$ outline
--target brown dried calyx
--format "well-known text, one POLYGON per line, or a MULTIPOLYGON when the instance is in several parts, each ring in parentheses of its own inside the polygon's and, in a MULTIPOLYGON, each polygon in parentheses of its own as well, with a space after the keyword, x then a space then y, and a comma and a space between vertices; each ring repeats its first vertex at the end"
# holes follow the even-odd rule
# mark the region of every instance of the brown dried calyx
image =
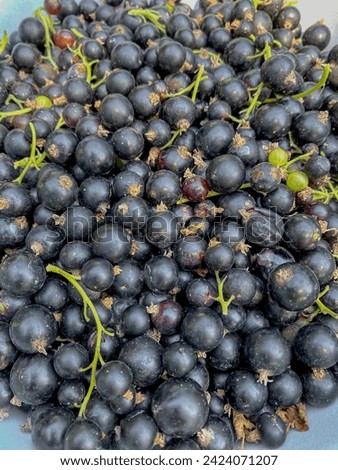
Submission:
POLYGON ((39 338, 40 339, 33 340, 31 343, 32 348, 37 352, 42 354, 47 355, 47 353, 46 349, 47 343, 45 339, 39 338))
POLYGON ((73 184, 74 186, 72 179, 67 175, 61 175, 59 178, 59 183, 62 188, 67 190, 73 188, 73 184))
POLYGON ((309 428, 306 408, 303 403, 299 403, 295 405, 288 408, 278 408, 275 413, 284 421, 287 426, 287 433, 291 429, 295 429, 301 432, 306 432, 309 428))
POLYGON ((245 442, 253 443, 260 442, 261 438, 259 431, 253 423, 244 415, 232 409, 232 419, 236 436, 240 441, 240 450, 243 450, 245 442))

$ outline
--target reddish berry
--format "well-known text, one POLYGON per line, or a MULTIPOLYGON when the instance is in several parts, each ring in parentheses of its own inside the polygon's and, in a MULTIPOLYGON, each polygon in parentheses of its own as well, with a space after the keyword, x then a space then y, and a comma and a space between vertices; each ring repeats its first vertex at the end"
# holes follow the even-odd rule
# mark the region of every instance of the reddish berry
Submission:
POLYGON ((68 47, 72 47, 76 41, 76 39, 72 32, 66 29, 62 29, 58 31, 57 31, 53 38, 54 42, 55 45, 62 49, 64 49, 68 47))
POLYGON ((207 196, 209 191, 209 185, 205 179, 197 175, 193 175, 186 178, 183 183, 182 188, 183 196, 190 201, 196 202, 200 202, 204 200, 207 196))
POLYGON ((44 0, 44 7, 45 11, 51 15, 57 15, 61 12, 62 6, 61 1, 59 0, 44 0))

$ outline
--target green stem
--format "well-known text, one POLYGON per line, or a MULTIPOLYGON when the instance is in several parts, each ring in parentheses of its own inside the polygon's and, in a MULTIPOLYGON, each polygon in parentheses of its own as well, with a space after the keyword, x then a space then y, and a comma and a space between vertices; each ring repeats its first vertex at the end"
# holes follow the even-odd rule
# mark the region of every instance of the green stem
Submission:
POLYGON ((112 337, 113 333, 105 329, 102 324, 96 309, 93 303, 84 290, 74 277, 73 275, 54 265, 48 264, 46 268, 46 272, 52 272, 65 278, 77 291, 80 295, 84 303, 91 311, 95 322, 96 330, 96 339, 94 355, 93 359, 90 365, 87 369, 91 371, 90 383, 86 394, 79 409, 79 416, 83 416, 96 384, 96 374, 98 363, 102 364, 101 347, 102 337, 103 333, 107 334, 112 337))
POLYGON ((271 46, 266 42, 264 47, 261 51, 254 55, 250 56, 248 56, 248 59, 254 59, 262 57, 266 60, 270 58, 272 54, 271 50, 271 46))
POLYGON ((325 202, 323 203, 327 204, 330 202, 331 198, 330 194, 328 191, 314 190, 313 189, 312 199, 315 200, 325 202))
POLYGON ((103 77, 103 78, 94 83, 91 84, 91 88, 94 90, 100 86, 101 85, 105 83, 107 79, 107 77, 103 77))
POLYGON ((315 303, 317 306, 319 310, 317 314, 320 312, 324 314, 327 314, 331 316, 336 319, 338 319, 338 314, 334 312, 323 303, 320 299, 330 290, 330 286, 327 285, 320 293, 315 303))
POLYGON ((262 81, 257 88, 257 89, 253 97, 250 102, 249 106, 245 111, 245 113, 242 119, 241 120, 239 127, 247 120, 257 105, 260 95, 264 87, 264 83, 262 81))
POLYGON ((58 67, 52 56, 52 49, 54 46, 54 44, 50 33, 55 33, 55 31, 52 18, 48 13, 47 16, 42 13, 42 8, 35 10, 34 15, 42 21, 45 32, 45 40, 46 54, 46 58, 50 63, 54 69, 58 70, 58 67))
POLYGON ((223 315, 227 315, 229 306, 235 298, 233 295, 227 300, 224 299, 223 287, 226 277, 226 276, 221 279, 218 271, 215 271, 215 275, 217 283, 218 295, 217 297, 214 297, 214 300, 220 303, 222 308, 222 311, 223 315))
POLYGON ((11 111, 0 112, 0 122, 4 119, 8 117, 16 116, 20 115, 27 114, 33 111, 33 109, 31 108, 25 108, 23 109, 22 109, 11 111))
POLYGON ((91 84, 93 78, 92 69, 93 65, 99 62, 99 60, 96 60, 88 61, 86 56, 85 56, 81 50, 82 46, 81 45, 75 49, 73 49, 69 47, 69 50, 78 57, 80 58, 86 70, 86 79, 87 83, 91 84))
POLYGON ((221 59, 221 55, 219 53, 215 53, 207 49, 201 48, 203 49, 196 49, 192 50, 193 54, 198 55, 202 54, 206 54, 210 57, 216 60, 216 63, 220 65, 226 63, 221 59))
MULTIPOLYGON (((209 191, 206 197, 206 199, 209 198, 221 195, 222 194, 216 191, 209 191)), ((175 203, 178 204, 183 204, 188 202, 192 202, 189 199, 185 198, 181 198, 175 203)))
POLYGON ((26 103, 24 101, 17 98, 12 94, 9 94, 5 102, 5 105, 7 105, 11 102, 13 102, 21 109, 23 109, 23 105, 26 103))
POLYGON ((307 153, 302 155, 301 155, 289 161, 284 165, 283 164, 283 168, 287 170, 289 166, 290 166, 295 163, 299 161, 304 160, 306 161, 311 157, 312 153, 307 153))
POLYGON ((28 171, 35 162, 36 148, 36 139, 37 141, 36 135, 36 131, 34 126, 30 121, 29 126, 31 131, 32 137, 31 147, 30 151, 30 155, 28 159, 26 164, 20 174, 14 181, 15 182, 19 184, 21 184, 28 171))
MULTIPOLYGON (((184 94, 193 91, 193 95, 195 91, 195 89, 197 89, 196 94, 197 94, 198 89, 200 82, 201 82, 207 79, 206 75, 205 77, 202 76, 204 72, 204 68, 202 65, 199 69, 195 80, 192 82, 186 87, 175 93, 169 93, 164 96, 164 98, 171 98, 183 95, 184 94)), ((193 99, 196 100, 196 97, 193 99)))
POLYGON ((251 184, 249 183, 245 183, 241 185, 239 189, 240 190, 251 188, 251 184))
POLYGON ((174 131, 172 131, 172 136, 168 142, 159 149, 162 150, 163 150, 171 146, 179 135, 181 135, 182 131, 178 129, 174 131))
POLYGON ((71 32, 73 33, 76 38, 81 39, 85 37, 82 33, 81 33, 75 28, 71 28, 71 32))
POLYGON ((332 197, 334 197, 337 201, 338 199, 338 188, 334 187, 332 183, 329 180, 328 185, 328 186, 331 191, 331 193, 332 197))
POLYGON ((8 34, 6 30, 4 30, 2 38, 0 40, 0 55, 4 52, 7 46, 8 42, 8 34))
POLYGON ((194 82, 194 86, 192 90, 191 100, 195 103, 197 96, 198 91, 200 83, 206 79, 208 77, 203 77, 204 70, 204 66, 200 66, 196 78, 194 82))
POLYGON ((61 115, 60 117, 56 124, 55 129, 55 130, 59 129, 65 125, 66 124, 61 115))
POLYGON ((327 64, 323 66, 323 71, 322 75, 320 79, 314 86, 307 90, 303 92, 293 95, 291 96, 295 99, 300 99, 305 97, 313 93, 319 89, 325 86, 327 80, 329 76, 331 69, 329 64, 327 64))
POLYGON ((302 152, 301 148, 296 144, 294 139, 293 136, 292 132, 290 131, 288 134, 289 139, 291 148, 292 148, 296 151, 294 152, 301 154, 302 152))
POLYGON ((160 31, 164 34, 166 33, 166 29, 164 25, 159 21, 162 17, 156 10, 148 9, 132 9, 128 11, 128 14, 132 16, 137 16, 141 17, 144 22, 148 21, 155 25, 159 30, 160 31))

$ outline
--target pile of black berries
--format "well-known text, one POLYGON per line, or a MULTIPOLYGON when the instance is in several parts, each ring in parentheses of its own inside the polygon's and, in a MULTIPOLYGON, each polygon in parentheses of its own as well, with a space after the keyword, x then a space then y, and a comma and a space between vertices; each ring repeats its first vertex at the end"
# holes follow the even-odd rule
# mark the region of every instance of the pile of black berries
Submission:
POLYGON ((3 35, 0 46, 0 419, 7 416, 12 406, 23 406, 35 449, 236 449, 251 441, 272 448, 283 445, 289 429, 307 430, 306 405, 324 407, 336 400, 338 393, 338 66, 338 44, 329 49, 330 31, 321 21, 302 31, 299 12, 294 3, 281 0, 201 0, 195 9, 180 1, 162 0, 45 0, 44 6, 22 21, 11 36, 3 35))

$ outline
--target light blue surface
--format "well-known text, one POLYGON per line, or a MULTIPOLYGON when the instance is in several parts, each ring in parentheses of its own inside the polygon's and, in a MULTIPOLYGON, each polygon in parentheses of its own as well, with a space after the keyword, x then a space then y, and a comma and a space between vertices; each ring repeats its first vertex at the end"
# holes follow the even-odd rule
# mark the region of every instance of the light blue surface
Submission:
MULTIPOLYGON (((296 431, 291 431, 284 446, 280 449, 306 450, 323 449, 338 450, 338 400, 336 403, 325 409, 308 408, 310 430, 305 433, 301 433, 296 431)), ((0 424, 0 450, 32 449, 30 434, 22 432, 20 426, 26 421, 26 417, 20 410, 12 409, 10 413, 10 418, 3 420, 0 424)), ((42 0, 0 0, 0 38, 2 35, 3 28, 10 32, 16 29, 21 19, 29 15, 42 4, 42 0)), ((247 446, 247 448, 256 449, 260 447, 256 445, 254 446, 247 446)), ((318 12, 318 18, 322 15, 318 12)))

